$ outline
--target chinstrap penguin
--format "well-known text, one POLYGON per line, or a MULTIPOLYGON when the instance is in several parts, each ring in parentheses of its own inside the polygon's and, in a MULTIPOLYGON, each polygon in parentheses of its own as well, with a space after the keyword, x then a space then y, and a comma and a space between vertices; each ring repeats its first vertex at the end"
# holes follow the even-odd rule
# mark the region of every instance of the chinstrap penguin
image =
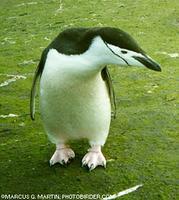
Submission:
POLYGON ((88 139, 90 146, 87 153, 82 160, 82 165, 86 165, 90 171, 100 165, 106 167, 106 161, 101 151, 101 147, 105 144, 109 132, 111 117, 111 113, 112 107, 115 113, 115 97, 110 75, 108 71, 107 64, 112 64, 122 66, 145 66, 151 70, 161 71, 160 66, 142 50, 131 36, 127 33, 117 28, 105 27, 95 28, 74 28, 68 29, 60 33, 49 45, 42 53, 41 59, 35 73, 34 79, 31 92, 31 100, 30 105, 31 117, 34 121, 35 109, 35 94, 37 81, 40 79, 40 111, 44 127, 51 142, 56 144, 56 150, 50 161, 50 165, 54 165, 55 163, 66 164, 76 155, 71 148, 67 146, 67 142, 72 139, 77 139, 84 138, 88 139))

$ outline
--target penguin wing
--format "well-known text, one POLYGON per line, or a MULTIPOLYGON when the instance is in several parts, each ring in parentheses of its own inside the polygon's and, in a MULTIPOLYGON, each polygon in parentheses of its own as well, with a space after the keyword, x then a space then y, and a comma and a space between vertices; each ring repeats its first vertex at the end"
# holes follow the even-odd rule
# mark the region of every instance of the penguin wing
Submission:
POLYGON ((45 63, 48 51, 48 49, 45 49, 42 53, 42 55, 39 63, 36 69, 32 85, 31 89, 30 100, 30 115, 32 120, 36 119, 35 118, 35 99, 36 91, 37 83, 40 78, 43 71, 43 70, 45 63))
POLYGON ((112 108, 113 110, 113 117, 116 118, 116 101, 115 94, 113 86, 111 77, 109 71, 107 67, 104 67, 101 73, 103 80, 105 81, 108 88, 109 94, 110 99, 112 108))

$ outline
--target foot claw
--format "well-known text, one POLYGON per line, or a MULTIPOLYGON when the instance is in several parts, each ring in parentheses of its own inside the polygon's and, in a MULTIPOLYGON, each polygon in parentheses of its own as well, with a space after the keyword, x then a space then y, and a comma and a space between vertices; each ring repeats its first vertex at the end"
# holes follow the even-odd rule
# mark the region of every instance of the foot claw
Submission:
POLYGON ((89 166, 89 171, 92 171, 95 167, 94 163, 93 165, 92 163, 90 167, 89 166))
POLYGON ((66 165, 67 164, 64 159, 63 161, 62 159, 61 163, 62 165, 66 165))
POLYGON ((87 164, 85 162, 82 162, 82 167, 83 167, 87 164))
POLYGON ((53 167, 53 162, 49 161, 50 168, 52 165, 53 167))

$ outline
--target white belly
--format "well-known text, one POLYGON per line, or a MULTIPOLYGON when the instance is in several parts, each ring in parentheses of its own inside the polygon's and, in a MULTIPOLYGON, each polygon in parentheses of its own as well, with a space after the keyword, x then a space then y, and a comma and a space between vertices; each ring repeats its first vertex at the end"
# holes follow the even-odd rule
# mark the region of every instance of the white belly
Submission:
POLYGON ((46 129, 48 135, 52 142, 57 143, 71 139, 85 138, 89 139, 90 143, 99 144, 103 145, 105 141, 108 134, 109 130, 111 115, 111 110, 110 101, 107 88, 105 82, 103 81, 100 72, 95 75, 87 76, 81 76, 80 74, 71 72, 70 68, 62 66, 59 64, 53 64, 48 57, 41 79, 40 84, 40 108, 43 122, 46 129))

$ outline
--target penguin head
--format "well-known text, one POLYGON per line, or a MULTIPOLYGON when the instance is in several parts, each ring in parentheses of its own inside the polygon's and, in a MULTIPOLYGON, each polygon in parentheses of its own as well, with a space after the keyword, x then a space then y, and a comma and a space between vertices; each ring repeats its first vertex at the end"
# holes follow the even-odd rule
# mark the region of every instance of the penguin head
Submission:
POLYGON ((84 55, 88 55, 86 61, 90 66, 90 70, 92 66, 100 66, 108 64, 116 64, 121 66, 125 65, 126 66, 144 66, 150 69, 157 71, 161 71, 160 65, 146 54, 133 38, 129 34, 122 30, 118 28, 108 27, 94 27, 92 28, 75 28, 67 29, 59 34, 55 40, 48 46, 48 50, 52 48, 57 50, 61 54, 69 56, 74 55, 79 56, 84 55))
POLYGON ((113 56, 117 57, 115 59, 114 64, 130 66, 144 66, 152 70, 159 71, 161 71, 161 68, 159 64, 146 54, 142 52, 137 52, 130 50, 126 48, 122 48, 112 45, 106 43, 107 48, 110 50, 113 55, 113 56))
POLYGON ((116 28, 106 27, 107 28, 102 28, 97 31, 108 49, 113 57, 113 64, 123 65, 130 66, 144 66, 152 70, 158 71, 162 71, 160 65, 144 52, 142 49, 132 37, 127 33, 121 30, 116 28))

